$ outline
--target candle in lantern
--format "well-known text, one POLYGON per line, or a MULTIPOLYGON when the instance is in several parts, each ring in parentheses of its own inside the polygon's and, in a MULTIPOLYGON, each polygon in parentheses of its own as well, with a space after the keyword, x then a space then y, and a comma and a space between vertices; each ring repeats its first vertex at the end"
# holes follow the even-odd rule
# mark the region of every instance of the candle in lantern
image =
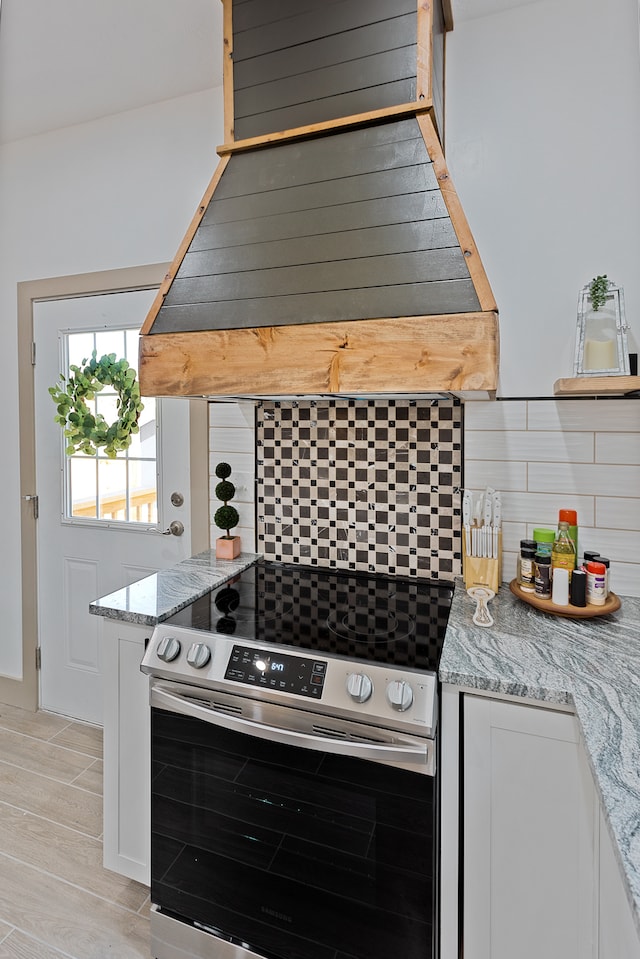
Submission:
POLYGON ((608 338, 606 339, 586 339, 584 351, 584 370, 608 370, 617 368, 616 344, 615 339, 608 338))

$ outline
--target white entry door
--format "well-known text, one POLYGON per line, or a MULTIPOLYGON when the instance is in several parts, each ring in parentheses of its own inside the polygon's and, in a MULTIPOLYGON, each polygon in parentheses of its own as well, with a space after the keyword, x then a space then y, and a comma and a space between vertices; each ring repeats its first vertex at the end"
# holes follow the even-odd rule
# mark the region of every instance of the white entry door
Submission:
MULTIPOLYGON (((37 302, 34 306, 36 457, 38 508, 38 592, 41 708, 100 725, 102 719, 101 653, 100 642, 102 620, 88 613, 89 602, 190 556, 189 400, 143 398, 145 408, 140 419, 140 430, 129 449, 113 458, 65 454, 61 427, 53 420, 57 410, 48 390, 73 363, 80 367, 96 348, 98 359, 109 352, 128 359, 136 369, 138 330, 156 293, 151 289, 37 302), (183 535, 161 534, 175 520, 184 525, 183 535)), ((106 388, 96 396, 97 408, 109 423, 115 420, 115 395, 106 388)))

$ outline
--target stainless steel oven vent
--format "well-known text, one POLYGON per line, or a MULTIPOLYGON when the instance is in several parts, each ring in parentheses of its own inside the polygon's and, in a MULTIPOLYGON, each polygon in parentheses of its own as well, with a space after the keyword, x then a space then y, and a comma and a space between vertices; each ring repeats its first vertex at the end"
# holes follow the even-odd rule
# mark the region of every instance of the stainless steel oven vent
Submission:
POLYGON ((313 732, 319 735, 336 739, 353 742, 380 744, 384 744, 389 742, 389 738, 377 737, 338 729, 331 727, 313 724, 313 732))

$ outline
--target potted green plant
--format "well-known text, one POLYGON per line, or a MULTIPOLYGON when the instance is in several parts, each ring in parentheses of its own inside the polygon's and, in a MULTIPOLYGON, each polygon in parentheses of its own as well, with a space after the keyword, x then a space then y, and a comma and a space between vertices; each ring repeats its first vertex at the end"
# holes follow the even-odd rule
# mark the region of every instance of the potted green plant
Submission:
POLYGON ((606 274, 595 276, 589 285, 589 296, 592 310, 596 312, 605 304, 609 294, 609 282, 606 274))
POLYGON ((215 496, 222 501, 223 505, 217 509, 214 515, 214 523, 221 530, 226 531, 226 535, 220 536, 216 541, 216 557, 223 559, 233 559, 241 553, 241 537, 231 534, 231 529, 239 524, 239 515, 234 506, 229 505, 229 501, 234 498, 236 492, 234 484, 227 479, 231 473, 231 468, 228 463, 221 462, 216 466, 215 475, 220 481, 215 488, 215 496))

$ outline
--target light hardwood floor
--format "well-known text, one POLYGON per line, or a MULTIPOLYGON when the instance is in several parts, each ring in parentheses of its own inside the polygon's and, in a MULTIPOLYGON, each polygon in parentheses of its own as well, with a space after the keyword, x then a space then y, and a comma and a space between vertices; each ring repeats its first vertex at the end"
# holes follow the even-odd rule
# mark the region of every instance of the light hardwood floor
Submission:
POLYGON ((149 959, 149 901, 147 888, 102 868, 102 730, 44 713, 32 713, 0 704, 0 959, 149 959))

